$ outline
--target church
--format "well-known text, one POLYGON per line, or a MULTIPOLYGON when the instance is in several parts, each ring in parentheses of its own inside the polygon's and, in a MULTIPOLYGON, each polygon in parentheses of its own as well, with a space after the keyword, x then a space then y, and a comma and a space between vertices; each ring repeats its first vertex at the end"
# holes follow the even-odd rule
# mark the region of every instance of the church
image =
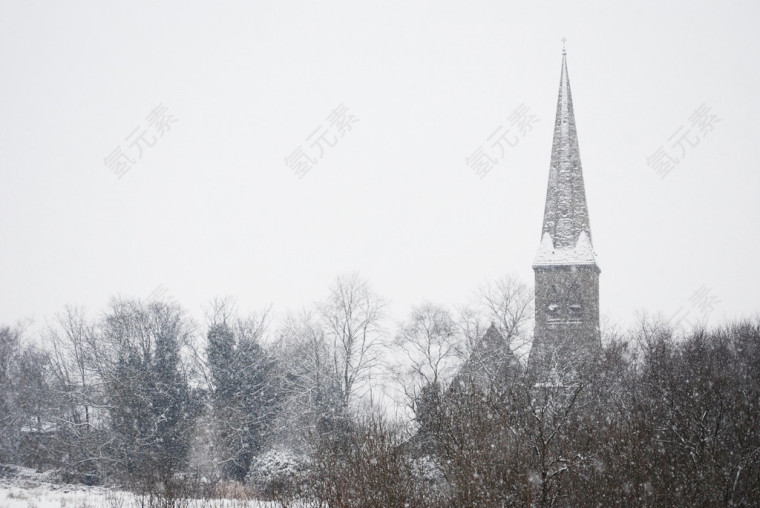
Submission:
POLYGON ((599 282, 600 270, 593 247, 567 64, 567 55, 563 47, 561 73, 544 214, 540 243, 533 265, 535 280, 535 319, 534 338, 528 361, 528 370, 539 383, 563 384, 571 381, 601 348, 599 321, 599 282))
MULTIPOLYGON (((600 271, 593 246, 568 72, 566 52, 563 48, 561 73, 544 214, 539 247, 533 263, 535 313, 533 342, 528 358, 527 371, 532 386, 571 386, 601 349, 601 340, 599 322, 599 281, 600 271)), ((524 372, 521 364, 511 350, 507 341, 493 322, 490 328, 485 332, 458 373, 457 380, 466 379, 483 388, 497 380, 513 379, 518 372, 524 372)))

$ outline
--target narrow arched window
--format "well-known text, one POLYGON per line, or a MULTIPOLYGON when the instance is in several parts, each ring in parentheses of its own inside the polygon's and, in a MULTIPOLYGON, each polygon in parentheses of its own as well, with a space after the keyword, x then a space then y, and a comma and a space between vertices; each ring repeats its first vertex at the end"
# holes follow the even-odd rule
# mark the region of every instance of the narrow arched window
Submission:
POLYGON ((548 298, 547 315, 547 321, 557 321, 561 319, 561 315, 562 309, 561 300, 559 291, 556 285, 552 285, 549 290, 548 298))
POLYGON ((569 320, 576 321, 580 321, 583 315, 582 296, 581 289, 578 283, 573 283, 568 292, 567 301, 567 313, 569 320))

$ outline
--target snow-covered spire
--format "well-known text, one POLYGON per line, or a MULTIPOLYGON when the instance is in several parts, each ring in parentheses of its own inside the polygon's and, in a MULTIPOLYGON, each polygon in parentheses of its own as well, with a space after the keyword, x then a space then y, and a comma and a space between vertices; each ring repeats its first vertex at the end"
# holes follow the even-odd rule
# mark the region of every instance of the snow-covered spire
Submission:
MULTIPOLYGON (((550 243, 552 252, 562 253, 561 258, 569 264, 595 264, 592 246, 590 258, 591 235, 573 107, 571 92, 566 60, 566 52, 563 45, 562 67, 557 107, 549 177, 543 225, 541 246, 535 264, 540 265, 547 259, 546 251, 550 243), (575 260, 574 252, 579 243, 583 243, 581 251, 575 260)), ((557 264, 556 256, 547 256, 553 258, 551 264, 557 264)))

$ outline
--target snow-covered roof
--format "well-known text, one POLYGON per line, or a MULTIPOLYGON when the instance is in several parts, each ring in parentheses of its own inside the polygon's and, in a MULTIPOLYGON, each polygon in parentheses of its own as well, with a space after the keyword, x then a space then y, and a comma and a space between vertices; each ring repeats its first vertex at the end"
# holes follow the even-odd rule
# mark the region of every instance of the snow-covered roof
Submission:
POLYGON ((564 248, 555 248, 553 241, 549 232, 544 232, 539 248, 534 261, 533 266, 587 265, 597 265, 595 253, 589 237, 586 231, 581 231, 574 247, 564 248))

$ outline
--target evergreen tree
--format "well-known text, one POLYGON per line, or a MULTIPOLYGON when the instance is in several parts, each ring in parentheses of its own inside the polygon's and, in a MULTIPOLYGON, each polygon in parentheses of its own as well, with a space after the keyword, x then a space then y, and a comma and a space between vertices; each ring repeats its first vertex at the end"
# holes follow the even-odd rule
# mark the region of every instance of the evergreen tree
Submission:
POLYGON ((185 466, 188 451, 190 432, 195 416, 180 352, 189 335, 189 329, 181 310, 173 305, 155 302, 146 306, 137 301, 117 301, 103 324, 101 346, 98 352, 101 374, 105 382, 114 441, 113 456, 120 472, 128 475, 129 479, 147 487, 167 485, 175 473, 185 466))
POLYGON ((18 331, 7 327, 0 327, 0 463, 11 463, 16 460, 17 453, 20 419, 20 412, 18 406, 18 379, 20 350, 20 335, 18 331))
POLYGON ((206 351, 212 385, 212 402, 216 431, 217 447, 225 476, 242 480, 247 473, 253 457, 260 452, 272 424, 278 401, 278 394, 274 377, 274 361, 258 341, 263 330, 262 323, 250 318, 249 320, 236 322, 234 330, 226 320, 211 325, 207 335, 208 342, 206 351))

